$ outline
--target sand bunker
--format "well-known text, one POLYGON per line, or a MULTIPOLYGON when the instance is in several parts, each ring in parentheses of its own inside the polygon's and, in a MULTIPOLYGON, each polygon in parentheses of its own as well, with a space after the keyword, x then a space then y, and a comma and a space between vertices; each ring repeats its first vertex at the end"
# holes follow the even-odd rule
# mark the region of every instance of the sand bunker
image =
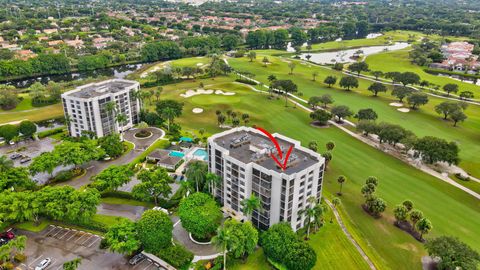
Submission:
POLYGON ((202 66, 204 64, 202 63, 197 63, 196 66, 202 66))
POLYGON ((167 62, 162 63, 144 72, 139 76, 142 78, 146 78, 150 73, 154 73, 155 72, 163 69, 168 65, 172 62, 171 61, 167 61, 167 62))
POLYGON ((405 104, 401 103, 393 102, 394 103, 390 103, 389 105, 395 107, 401 107, 405 104))
POLYGON ((406 108, 398 108, 397 110, 401 112, 402 112, 406 113, 410 111, 410 109, 406 108))
POLYGON ((192 111, 193 113, 198 114, 203 112, 203 109, 201 108, 193 108, 192 111))
POLYGON ((233 92, 225 92, 221 90, 212 90, 198 89, 196 90, 187 90, 184 94, 180 94, 181 97, 188 98, 193 96, 205 94, 209 95, 211 94, 224 95, 229 96, 237 94, 233 92))
POLYGON ((235 93, 233 92, 224 92, 221 90, 217 90, 216 89, 215 94, 220 95, 225 95, 229 96, 231 95, 235 95, 235 93))

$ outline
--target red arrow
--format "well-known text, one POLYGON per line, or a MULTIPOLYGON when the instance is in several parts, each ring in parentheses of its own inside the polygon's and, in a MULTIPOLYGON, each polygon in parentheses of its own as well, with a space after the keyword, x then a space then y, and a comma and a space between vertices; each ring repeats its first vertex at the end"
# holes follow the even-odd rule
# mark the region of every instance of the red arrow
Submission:
MULTIPOLYGON (((280 146, 278 142, 274 137, 272 137, 274 136, 264 129, 260 127, 256 127, 256 128, 267 136, 272 142, 275 146, 277 150, 277 153, 280 159, 280 161, 283 157, 283 153, 280 146)), ((291 145, 287 152, 285 159, 283 161, 283 165, 272 152, 271 154, 270 154, 272 158, 282 170, 285 170, 287 166, 287 162, 290 155, 293 149, 293 145, 292 147, 291 145)))

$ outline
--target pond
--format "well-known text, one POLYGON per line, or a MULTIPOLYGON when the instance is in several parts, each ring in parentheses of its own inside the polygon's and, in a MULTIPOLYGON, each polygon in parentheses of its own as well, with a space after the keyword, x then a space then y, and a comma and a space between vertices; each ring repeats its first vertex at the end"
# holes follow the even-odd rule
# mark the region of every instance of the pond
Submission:
POLYGON ((112 77, 122 79, 141 68, 144 64, 127 64, 93 71, 75 72, 64 74, 52 75, 48 75, 30 78, 15 80, 11 80, 5 83, 8 85, 12 85, 18 88, 26 88, 36 82, 41 82, 42 84, 46 84, 50 81, 60 82, 64 82, 82 79, 90 77, 96 78, 94 77, 105 76, 112 77))
MULTIPOLYGON (((310 53, 311 56, 310 61, 320 64, 332 64, 337 62, 342 63, 349 63, 357 61, 354 56, 358 51, 362 51, 361 56, 362 57, 378 53, 385 51, 391 51, 398 50, 406 48, 411 45, 405 42, 398 42, 392 45, 378 46, 363 47, 352 49, 329 52, 315 53, 310 53)), ((305 60, 308 53, 304 53, 299 56, 305 60)))

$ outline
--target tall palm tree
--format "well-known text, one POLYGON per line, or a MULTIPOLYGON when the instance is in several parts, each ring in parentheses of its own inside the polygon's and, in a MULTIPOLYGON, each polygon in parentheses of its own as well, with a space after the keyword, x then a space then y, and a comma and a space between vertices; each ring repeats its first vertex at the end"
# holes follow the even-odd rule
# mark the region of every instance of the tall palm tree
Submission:
POLYGON ((117 130, 116 121, 116 117, 117 107, 115 102, 114 101, 110 101, 105 104, 105 109, 108 114, 111 115, 111 119, 113 119, 115 123, 114 125, 114 129, 117 130))
POLYGON ((340 189, 338 193, 336 193, 340 196, 342 195, 342 191, 343 185, 346 181, 347 179, 345 176, 341 175, 337 178, 337 181, 340 185, 340 189))
POLYGON ((217 229, 217 235, 212 238, 212 243, 223 250, 223 269, 225 270, 226 268, 226 263, 228 248, 231 243, 231 232, 228 230, 223 226, 217 229))
POLYGON ((214 173, 207 173, 206 175, 206 179, 208 186, 209 193, 213 194, 215 190, 216 185, 220 183, 221 181, 221 177, 214 173))
POLYGON ((168 131, 170 131, 170 127, 172 122, 176 115, 176 113, 174 109, 172 108, 164 108, 166 109, 162 110, 162 114, 160 116, 165 119, 167 119, 168 123, 168 131))
POLYGON ((187 179, 191 181, 194 181, 196 186, 196 191, 199 192, 199 188, 200 184, 204 179, 206 175, 208 169, 204 162, 198 161, 193 161, 188 164, 186 175, 187 179))
POLYGON ((156 98, 157 103, 158 102, 162 92, 163 92, 163 87, 159 86, 158 85, 156 92, 155 90, 154 94, 156 98))
POLYGON ((13 167, 13 161, 6 156, 0 156, 0 172, 4 172, 13 167))
POLYGON ((245 216, 246 215, 248 220, 250 220, 254 210, 261 210, 262 208, 262 204, 260 198, 258 197, 254 194, 253 193, 250 197, 245 199, 241 201, 242 209, 242 210, 245 216))
POLYGON ((119 131, 121 140, 123 141, 123 127, 128 120, 128 119, 126 115, 127 114, 121 113, 117 115, 116 114, 116 119, 115 119, 119 127, 119 131))
POLYGON ((301 209, 298 213, 298 214, 306 217, 305 224, 306 222, 307 232, 307 239, 309 239, 310 230, 311 224, 315 217, 316 213, 315 207, 311 206, 304 209, 301 209))
MULTIPOLYGON (((337 204, 338 206, 341 202, 340 198, 336 197, 332 199, 333 211, 335 211, 337 206, 337 204)), ((331 217, 330 223, 334 222, 333 221, 333 218, 334 214, 332 214, 331 217)))

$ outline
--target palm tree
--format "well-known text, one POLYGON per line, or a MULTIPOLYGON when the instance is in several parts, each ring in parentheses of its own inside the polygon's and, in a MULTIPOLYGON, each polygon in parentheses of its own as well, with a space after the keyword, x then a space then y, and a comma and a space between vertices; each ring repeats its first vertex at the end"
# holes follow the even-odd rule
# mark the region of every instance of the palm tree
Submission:
POLYGON ((347 178, 345 176, 341 175, 337 178, 337 181, 340 185, 340 189, 338 193, 336 193, 340 196, 342 195, 342 191, 343 183, 346 182, 347 178))
POLYGON ((307 235, 306 240, 308 240, 310 232, 310 226, 312 221, 315 217, 316 213, 316 211, 314 207, 308 207, 304 209, 301 209, 298 213, 299 215, 304 216, 306 217, 305 224, 306 222, 307 231, 307 235))
MULTIPOLYGON (((117 107, 115 102, 111 101, 105 104, 105 109, 108 114, 110 114, 112 119, 116 122, 116 115, 117 107)), ((114 126, 115 131, 117 128, 116 123, 114 126)))
POLYGON ((126 115, 127 114, 121 113, 116 116, 116 121, 119 126, 120 139, 121 138, 123 140, 122 134, 123 132, 123 127, 128 120, 128 119, 126 115))
POLYGON ((255 196, 255 194, 252 194, 250 197, 245 199, 241 201, 242 208, 244 215, 246 215, 248 220, 250 220, 254 210, 260 210, 262 209, 262 205, 261 201, 259 197, 255 196))
POLYGON ((188 197, 188 196, 191 192, 192 194, 194 190, 192 186, 191 182, 187 181, 182 181, 181 180, 180 185, 185 191, 185 195, 182 197, 188 197))
POLYGON ((176 115, 176 113, 174 109, 172 108, 165 108, 162 112, 161 116, 162 118, 166 118, 168 121, 168 131, 170 131, 170 129, 171 123, 176 115))
POLYGON ((290 75, 294 74, 293 73, 293 71, 296 66, 297 65, 293 62, 289 62, 288 65, 288 66, 290 70, 289 76, 290 75))
MULTIPOLYGON (((333 211, 337 210, 336 209, 337 205, 339 205, 341 202, 340 198, 336 197, 335 197, 332 199, 333 211)), ((333 221, 333 217, 334 215, 332 212, 330 223, 334 222, 333 221)))
POLYGON ((217 235, 212 238, 212 243, 223 250, 223 269, 225 270, 226 268, 226 263, 228 248, 231 243, 231 234, 229 230, 227 230, 224 226, 217 228, 217 235))
POLYGON ((155 92, 154 91, 155 98, 156 96, 156 101, 158 102, 162 92, 163 92, 163 87, 159 86, 155 92))
POLYGON ((208 173, 207 172, 206 177, 205 176, 208 186, 209 191, 212 195, 214 193, 216 185, 220 183, 222 179, 221 178, 221 177, 214 173, 208 173))
POLYGON ((207 167, 206 167, 204 162, 198 161, 193 161, 188 164, 188 167, 186 173, 187 180, 194 181, 196 186, 196 191, 199 192, 200 181, 201 182, 203 182, 207 172, 207 167))
POLYGON ((315 230, 318 231, 319 227, 323 226, 324 220, 323 216, 326 211, 324 205, 323 205, 319 203, 314 206, 314 209, 315 213, 314 220, 315 230))
POLYGON ((4 172, 13 167, 13 161, 6 156, 0 156, 0 172, 4 172))

